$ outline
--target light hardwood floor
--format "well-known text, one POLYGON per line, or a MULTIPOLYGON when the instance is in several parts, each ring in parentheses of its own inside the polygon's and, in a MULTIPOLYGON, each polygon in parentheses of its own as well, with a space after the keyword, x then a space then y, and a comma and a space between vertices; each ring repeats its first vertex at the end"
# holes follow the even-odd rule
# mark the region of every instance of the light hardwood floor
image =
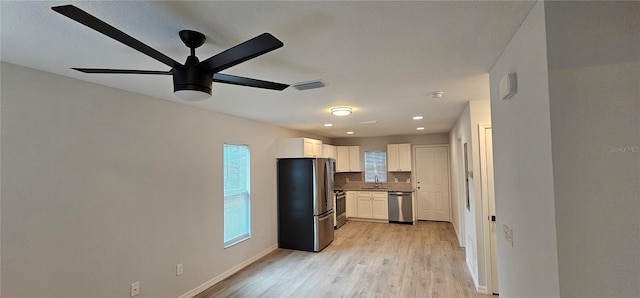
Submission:
POLYGON ((319 253, 279 249, 273 252, 196 296, 200 298, 223 297, 498 297, 487 295, 477 294, 464 259, 464 250, 459 247, 452 225, 444 222, 419 222, 415 225, 389 224, 350 221, 336 232, 334 242, 319 253))

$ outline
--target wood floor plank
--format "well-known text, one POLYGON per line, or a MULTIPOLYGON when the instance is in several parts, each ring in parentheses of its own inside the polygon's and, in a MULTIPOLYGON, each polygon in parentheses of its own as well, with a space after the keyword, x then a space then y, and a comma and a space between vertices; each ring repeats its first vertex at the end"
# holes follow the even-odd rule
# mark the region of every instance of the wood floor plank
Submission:
POLYGON ((351 221, 335 232, 335 241, 321 252, 317 253, 280 249, 273 252, 196 296, 198 298, 231 297, 493 297, 476 293, 471 277, 466 267, 464 250, 459 247, 451 224, 443 222, 419 222, 415 225, 391 224, 351 221))

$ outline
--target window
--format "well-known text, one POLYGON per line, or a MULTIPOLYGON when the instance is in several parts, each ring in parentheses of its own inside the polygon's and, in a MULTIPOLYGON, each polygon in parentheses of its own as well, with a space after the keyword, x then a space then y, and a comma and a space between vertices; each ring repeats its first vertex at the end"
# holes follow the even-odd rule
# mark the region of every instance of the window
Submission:
POLYGON ((250 238, 251 231, 250 226, 250 153, 249 145, 244 145, 224 144, 224 243, 224 247, 226 248, 250 238))
POLYGON ((375 182, 386 183, 387 181, 386 151, 365 151, 364 155, 365 171, 365 182, 375 182), (375 180, 377 176, 377 181, 375 180))

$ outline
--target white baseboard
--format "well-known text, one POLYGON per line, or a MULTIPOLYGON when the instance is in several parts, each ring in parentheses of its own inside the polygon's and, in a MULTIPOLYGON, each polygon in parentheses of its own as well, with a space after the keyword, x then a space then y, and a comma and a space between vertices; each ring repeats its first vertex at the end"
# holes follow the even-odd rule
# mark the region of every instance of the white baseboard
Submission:
POLYGON ((486 286, 478 286, 477 288, 477 292, 483 294, 492 294, 490 293, 489 293, 486 286))
POLYGON ((261 258, 277 249, 278 245, 277 244, 263 251, 239 264, 233 267, 219 275, 204 283, 182 295, 177 298, 191 298, 202 292, 207 289, 230 276, 251 264, 261 258))

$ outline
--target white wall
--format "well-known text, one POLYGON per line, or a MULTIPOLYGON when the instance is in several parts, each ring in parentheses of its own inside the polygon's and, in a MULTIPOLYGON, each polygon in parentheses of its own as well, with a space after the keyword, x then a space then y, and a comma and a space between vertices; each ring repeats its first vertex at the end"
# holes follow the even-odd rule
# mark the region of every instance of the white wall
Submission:
POLYGON ((553 172, 551 154, 551 129, 550 125, 547 60, 544 14, 544 2, 538 2, 533 8, 490 72, 492 129, 493 133, 494 169, 497 222, 498 262, 500 297, 559 297, 558 264, 557 252, 553 172), (517 72, 518 93, 508 101, 499 99, 498 88, 500 79, 510 72, 517 72), (513 230, 513 247, 505 241, 502 231, 505 224, 513 230))
POLYGON ((457 222, 454 223, 459 238, 466 248, 466 260, 477 288, 482 292, 487 291, 487 280, 485 258, 484 223, 481 182, 480 169, 479 124, 491 124, 490 100, 475 100, 469 102, 450 131, 451 163, 452 199, 457 222), (464 187, 464 174, 459 171, 464 168, 464 160, 458 160, 463 153, 463 146, 467 142, 467 150, 469 169, 474 174, 469 180, 469 187, 470 209, 466 209, 466 193, 462 191, 464 187))
POLYGON ((2 63, 1 159, 2 297, 129 297, 129 285, 138 280, 141 284, 141 297, 176 297, 193 289, 252 257, 274 248, 277 244, 276 217, 275 138, 300 136, 295 132, 259 123, 8 64, 2 63), (252 239, 223 250, 223 185, 222 150, 224 141, 251 145, 252 239), (184 262, 184 275, 175 277, 175 264, 184 262))
MULTIPOLYGON (((464 175, 464 144, 467 143, 467 154, 469 169, 473 168, 472 142, 470 118, 470 104, 466 104, 465 108, 456 121, 450 132, 451 170, 451 177, 452 185, 451 189, 453 205, 455 205, 454 213, 457 213, 453 224, 458 234, 458 238, 462 246, 465 247, 466 258, 466 262, 476 285, 478 284, 477 260, 477 247, 474 227, 469 228, 468 225, 474 225, 474 221, 467 223, 467 218, 471 209, 467 210, 466 203, 466 196, 464 175)), ((473 185, 470 180, 469 189, 470 205, 473 204, 473 199, 474 193, 472 189, 473 185)))
POLYGON ((638 297, 640 290, 640 2, 549 2, 545 3, 552 147, 556 227, 558 248, 560 292, 562 297, 638 297))

